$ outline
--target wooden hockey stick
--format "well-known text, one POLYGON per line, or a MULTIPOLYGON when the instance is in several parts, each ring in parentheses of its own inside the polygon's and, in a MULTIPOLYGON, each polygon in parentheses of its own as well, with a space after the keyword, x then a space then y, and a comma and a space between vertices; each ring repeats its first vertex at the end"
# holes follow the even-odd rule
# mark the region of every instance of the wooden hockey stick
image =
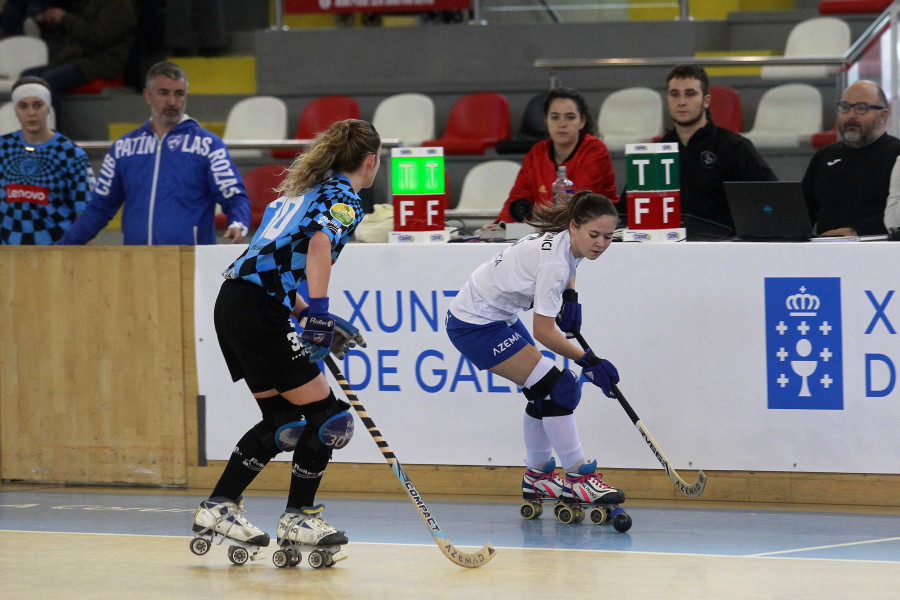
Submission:
MULTIPOLYGON (((689 484, 679 476, 646 428, 617 386, 613 383, 612 391, 622 407, 637 428, 648 445, 678 490, 685 495, 691 497, 699 496, 704 492, 707 481, 707 475, 700 469, 695 483, 689 484)), ((572 333, 584 350, 588 350, 589 346, 579 331, 572 333)))
POLYGON ((473 568, 481 567, 491 561, 497 551, 489 542, 475 553, 466 553, 459 550, 450 542, 437 523, 418 492, 373 421, 366 411, 332 357, 328 355, 323 359, 372 437, 385 459, 415 505, 421 517, 429 528, 432 536, 443 553, 449 560, 462 567, 473 568))

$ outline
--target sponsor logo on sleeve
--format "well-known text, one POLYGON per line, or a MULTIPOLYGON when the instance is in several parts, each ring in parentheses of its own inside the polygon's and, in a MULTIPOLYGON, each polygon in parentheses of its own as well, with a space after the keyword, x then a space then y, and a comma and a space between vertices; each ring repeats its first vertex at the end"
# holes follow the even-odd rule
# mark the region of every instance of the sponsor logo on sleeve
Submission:
POLYGON ((355 219, 355 210, 350 206, 343 203, 337 203, 330 208, 330 214, 339 221, 346 226, 351 225, 355 219))

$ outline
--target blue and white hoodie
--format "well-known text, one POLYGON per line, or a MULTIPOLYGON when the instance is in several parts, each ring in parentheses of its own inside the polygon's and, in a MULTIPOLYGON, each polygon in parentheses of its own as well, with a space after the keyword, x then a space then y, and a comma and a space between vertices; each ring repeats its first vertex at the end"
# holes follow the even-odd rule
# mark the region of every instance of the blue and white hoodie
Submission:
POLYGON ((161 138, 157 138, 148 121, 142 126, 115 141, 104 159, 92 193, 92 200, 58 244, 83 244, 92 239, 104 228, 124 203, 122 218, 123 243, 131 245, 190 245, 215 243, 214 213, 216 203, 221 205, 229 224, 239 223, 246 227, 250 225, 250 204, 242 179, 222 139, 201 127, 197 121, 185 115, 184 119, 161 138))

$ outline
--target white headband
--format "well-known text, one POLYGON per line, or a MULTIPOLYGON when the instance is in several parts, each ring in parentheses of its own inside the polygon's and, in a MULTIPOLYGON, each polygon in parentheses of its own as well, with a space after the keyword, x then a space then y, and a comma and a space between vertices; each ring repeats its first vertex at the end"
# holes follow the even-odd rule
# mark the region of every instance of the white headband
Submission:
POLYGON ((52 105, 50 89, 40 84, 34 83, 26 83, 17 87, 12 91, 11 98, 13 103, 17 103, 24 98, 35 97, 39 98, 44 101, 47 105, 52 105))

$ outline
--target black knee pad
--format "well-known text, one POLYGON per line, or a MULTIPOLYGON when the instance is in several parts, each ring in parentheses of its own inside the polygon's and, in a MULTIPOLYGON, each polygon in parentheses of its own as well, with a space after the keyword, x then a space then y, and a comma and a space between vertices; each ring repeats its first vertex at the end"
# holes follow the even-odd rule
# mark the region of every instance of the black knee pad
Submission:
MULTIPOLYGON (((292 404, 281 395, 256 400, 264 417, 262 423, 267 423, 271 431, 271 437, 277 451, 292 451, 296 446, 306 423, 303 417, 302 407, 292 404)), ((265 436, 265 431, 260 433, 265 436)))
POLYGON ((354 429, 354 422, 350 404, 337 399, 332 390, 326 399, 303 407, 308 425, 323 444, 333 449, 342 449, 352 437, 354 429))
POLYGON ((580 399, 580 388, 576 379, 571 371, 554 367, 533 386, 522 390, 529 403, 526 407, 526 414, 539 419, 545 416, 563 416, 572 414, 580 399))
POLYGON ((293 474, 298 477, 313 478, 321 476, 332 456, 333 449, 345 446, 327 445, 320 436, 320 430, 323 425, 334 422, 334 417, 346 412, 351 408, 348 403, 337 399, 332 391, 326 399, 303 406, 307 424, 301 436, 294 454, 293 463, 294 463, 293 474))
POLYGON ((280 451, 275 442, 275 431, 267 420, 262 420, 247 431, 237 444, 233 452, 243 458, 243 464, 248 468, 260 472, 280 451))

